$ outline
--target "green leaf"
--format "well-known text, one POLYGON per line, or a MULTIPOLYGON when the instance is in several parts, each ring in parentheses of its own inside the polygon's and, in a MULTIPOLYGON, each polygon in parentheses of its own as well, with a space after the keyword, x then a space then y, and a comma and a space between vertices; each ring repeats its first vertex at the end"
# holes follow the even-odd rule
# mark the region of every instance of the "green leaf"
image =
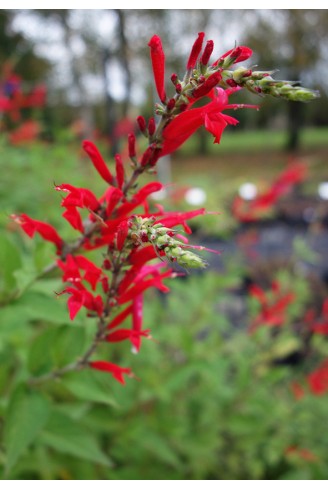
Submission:
POLYGON ((84 353, 86 340, 85 329, 78 327, 73 323, 67 326, 63 326, 56 329, 56 337, 52 346, 51 349, 52 354, 56 367, 61 367, 75 360, 76 358, 84 353))
POLYGON ((118 403, 114 400, 111 392, 112 380, 110 377, 105 377, 100 373, 93 370, 86 370, 76 373, 71 373, 64 378, 63 383, 67 389, 77 397, 83 400, 107 404, 108 405, 117 407, 118 403))
POLYGON ((35 376, 41 375, 46 373, 50 371, 54 368, 54 363, 53 359, 51 355, 51 348, 57 335, 56 329, 52 328, 48 328, 40 334, 33 342, 29 351, 28 360, 28 368, 31 373, 35 376))
POLYGON ((54 412, 51 417, 47 426, 43 431, 40 437, 41 441, 57 451, 100 464, 110 466, 111 462, 107 455, 102 452, 100 448, 96 437, 81 424, 59 412, 54 412))
POLYGON ((7 409, 7 418, 5 426, 4 442, 7 456, 6 465, 7 472, 9 472, 36 437, 40 431, 45 425, 48 419, 49 413, 49 403, 41 394, 33 392, 28 392, 22 387, 18 387, 14 393, 7 409))
POLYGON ((16 280, 14 276, 14 271, 21 267, 21 257, 18 248, 6 235, 2 234, 0 236, 0 290, 3 290, 5 292, 9 292, 16 288, 16 280))

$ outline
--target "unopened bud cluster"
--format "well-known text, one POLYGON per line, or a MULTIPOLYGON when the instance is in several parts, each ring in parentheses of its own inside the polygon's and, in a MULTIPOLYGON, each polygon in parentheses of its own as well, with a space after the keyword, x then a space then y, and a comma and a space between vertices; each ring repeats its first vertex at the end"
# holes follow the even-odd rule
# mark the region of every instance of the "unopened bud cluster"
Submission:
POLYGON ((239 86, 245 88, 251 92, 257 94, 270 95, 274 97, 295 101, 307 102, 319 97, 319 92, 299 86, 299 82, 280 80, 276 80, 272 78, 273 71, 253 71, 244 67, 240 67, 233 71, 228 71, 226 70, 222 72, 222 86, 225 82, 229 86, 239 86))
POLYGON ((156 223, 156 217, 144 218, 135 215, 130 221, 129 226, 129 236, 132 242, 137 245, 148 242, 152 244, 159 256, 159 257, 164 256, 171 262, 175 262, 183 267, 190 268, 206 268, 206 262, 200 257, 186 248, 185 244, 175 238, 175 231, 162 225, 161 223, 156 223))

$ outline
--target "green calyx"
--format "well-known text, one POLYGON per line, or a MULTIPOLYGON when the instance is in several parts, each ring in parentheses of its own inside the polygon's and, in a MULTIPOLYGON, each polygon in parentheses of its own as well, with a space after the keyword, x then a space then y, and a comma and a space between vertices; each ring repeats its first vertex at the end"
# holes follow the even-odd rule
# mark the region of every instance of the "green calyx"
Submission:
POLYGON ((149 242, 153 245, 159 256, 162 256, 163 252, 170 262, 175 262, 181 266, 187 268, 205 268, 207 264, 203 259, 193 252, 186 248, 186 245, 174 237, 175 232, 171 229, 164 226, 160 223, 154 224, 156 218, 143 218, 136 216, 131 220, 130 229, 130 235, 136 242, 136 237, 139 239, 139 244, 149 242))

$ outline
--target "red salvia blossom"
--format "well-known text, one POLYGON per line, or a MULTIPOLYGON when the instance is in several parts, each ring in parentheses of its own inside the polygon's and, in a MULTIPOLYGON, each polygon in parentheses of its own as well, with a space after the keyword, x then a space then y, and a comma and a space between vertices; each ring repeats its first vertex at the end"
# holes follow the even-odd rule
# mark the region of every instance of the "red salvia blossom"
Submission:
POLYGON ((281 327, 284 323, 286 319, 287 307, 294 301, 295 297, 294 293, 290 292, 282 292, 280 284, 273 282, 271 286, 271 290, 268 294, 256 284, 250 285, 249 292, 251 296, 257 299, 261 306, 260 312, 252 322, 249 328, 249 332, 252 333, 262 326, 273 327, 281 327))
POLYGON ((85 140, 83 143, 83 148, 90 158, 94 166, 98 172, 101 177, 110 185, 113 181, 113 177, 101 155, 99 151, 95 145, 90 141, 85 140))
POLYGON ((71 256, 73 255, 67 255, 64 263, 62 260, 57 260, 57 263, 64 273, 62 280, 73 283, 78 283, 84 280, 88 282, 91 286, 94 291, 103 274, 102 270, 94 265, 95 264, 83 256, 79 255, 71 256), (82 277, 80 270, 84 271, 85 273, 82 277))
POLYGON ((197 62, 199 56, 202 49, 203 41, 205 36, 205 32, 198 32, 198 37, 194 43, 187 63, 187 69, 193 69, 195 66, 197 62))
POLYGON ((115 155, 116 169, 116 176, 117 182, 119 189, 122 189, 125 179, 125 175, 122 157, 118 154, 115 155))
POLYGON ((14 221, 19 224, 24 231, 28 236, 32 238, 35 233, 39 233, 44 240, 52 242, 56 246, 58 254, 60 253, 64 242, 57 232, 54 227, 48 224, 41 221, 35 220, 31 218, 24 213, 20 215, 13 215, 11 216, 14 221))
POLYGON ((161 101, 164 103, 166 99, 166 95, 164 83, 165 71, 165 56, 162 45, 161 39, 156 35, 154 35, 149 42, 148 45, 150 48, 151 58, 155 83, 158 95, 161 101))
POLYGON ((119 382, 122 384, 126 384, 125 383, 124 375, 127 375, 129 377, 134 377, 134 376, 130 368, 123 368, 115 364, 105 361, 94 361, 89 363, 90 367, 97 370, 108 372, 119 382))
POLYGON ((19 127, 9 133, 9 142, 13 145, 18 145, 24 143, 32 142, 36 140, 41 131, 41 126, 37 121, 29 120, 22 123, 19 127))
POLYGON ((291 456, 299 458, 304 461, 313 462, 315 462, 319 460, 318 456, 316 456, 313 452, 308 449, 304 448, 301 448, 297 446, 289 446, 285 451, 286 456, 291 456))
POLYGON ((231 116, 221 113, 227 109, 236 109, 246 107, 256 108, 258 106, 233 104, 228 104, 228 96, 231 92, 231 89, 227 90, 217 88, 213 94, 213 100, 206 105, 198 108, 191 108, 176 116, 172 122, 164 129, 163 134, 164 141, 161 156, 165 155, 173 152, 179 148, 197 129, 204 125, 205 129, 211 133, 215 138, 214 143, 219 143, 223 132, 229 123, 233 125, 238 124, 238 120, 231 116))
POLYGON ((305 320, 308 325, 309 328, 313 333, 321 335, 328 335, 328 299, 326 299, 323 304, 321 314, 319 318, 315 318, 315 314, 313 310, 309 310, 306 316, 305 320))
POLYGON ((208 94, 219 82, 222 78, 222 74, 218 71, 216 72, 215 72, 207 78, 203 84, 193 91, 193 97, 195 98, 199 98, 204 96, 208 94))
POLYGON ((271 185, 269 189, 250 201, 246 201, 239 196, 235 196, 232 206, 232 211, 235 217, 241 222, 250 222, 255 221, 262 217, 264 213, 271 209, 278 201, 283 196, 292 190, 294 186, 304 181, 307 175, 307 168, 304 163, 297 161, 291 161, 287 167, 277 178, 271 185))
POLYGON ((252 56, 252 50, 249 48, 245 46, 239 46, 237 47, 232 49, 228 51, 212 64, 212 66, 217 66, 221 61, 227 59, 225 58, 229 57, 233 59, 233 63, 238 63, 244 61, 248 59, 252 56))
POLYGON ((307 376, 307 381, 311 392, 316 395, 322 395, 328 392, 328 358, 314 371, 307 376))
POLYGON ((80 288, 78 289, 71 287, 67 287, 61 294, 68 293, 70 296, 67 303, 69 311, 70 318, 72 321, 83 306, 88 310, 92 311, 100 315, 102 314, 104 308, 102 299, 100 295, 94 296, 81 284, 77 284, 77 285, 80 288))
POLYGON ((207 65, 214 48, 214 43, 212 40, 208 40, 205 47, 200 61, 202 65, 207 65))

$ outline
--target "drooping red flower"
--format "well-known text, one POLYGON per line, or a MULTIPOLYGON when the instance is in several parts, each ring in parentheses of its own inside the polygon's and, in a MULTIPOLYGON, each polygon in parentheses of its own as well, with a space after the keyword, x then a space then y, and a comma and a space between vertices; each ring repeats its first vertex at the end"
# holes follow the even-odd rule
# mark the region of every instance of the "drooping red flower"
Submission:
POLYGON ((165 84, 165 55, 163 49, 161 40, 159 36, 155 35, 150 39, 148 45, 150 48, 150 52, 153 71, 154 78, 157 91, 160 100, 164 103, 166 99, 165 84))
POLYGON ((36 121, 30 120, 26 120, 28 121, 23 122, 19 127, 9 133, 9 140, 12 145, 19 145, 17 144, 32 142, 36 140, 41 131, 41 125, 36 121))
POLYGON ((73 320, 78 312, 83 306, 87 309, 96 312, 100 317, 102 313, 104 308, 102 299, 100 295, 94 296, 86 289, 81 284, 77 283, 78 288, 68 287, 63 291, 58 294, 63 294, 67 293, 71 295, 70 296, 67 303, 69 311, 70 319, 73 320))
POLYGON ((79 283, 83 280, 87 281, 90 285, 93 291, 95 290, 97 285, 101 278, 103 274, 101 269, 96 266, 95 264, 85 257, 81 255, 75 255, 67 254, 65 261, 57 260, 58 265, 64 273, 62 278, 64 282, 65 281, 73 283, 79 283), (84 270, 84 275, 80 272, 84 270))
POLYGON ((299 400, 303 398, 305 393, 304 389, 302 385, 295 381, 293 382, 292 382, 290 387, 295 399, 295 400, 299 400))
POLYGON ((274 206, 278 202, 279 198, 287 194, 297 184, 305 180, 307 173, 307 168, 304 163, 297 161, 291 161, 287 167, 276 179, 270 186, 268 190, 259 195, 252 200, 246 201, 240 196, 235 196, 232 206, 232 211, 235 217, 241 222, 250 222, 255 221, 262 217, 264 213, 274 206))
POLYGON ((132 197, 130 202, 125 202, 117 209, 116 214, 117 217, 125 216, 129 213, 134 209, 143 203, 152 193, 157 192, 163 188, 163 184, 159 182, 150 182, 137 191, 133 197, 132 197))
POLYGON ((122 384, 126 384, 125 383, 124 375, 127 375, 129 377, 133 377, 134 375, 130 368, 123 368, 115 364, 111 363, 107 361, 93 361, 89 363, 89 365, 92 369, 94 369, 110 373, 116 380, 122 384))
POLYGON ((256 317, 251 323, 248 332, 252 333, 262 326, 273 327, 281 327, 285 322, 287 311, 287 307, 294 301, 295 297, 294 293, 288 291, 286 292, 281 291, 281 286, 274 281, 271 286, 271 290, 267 293, 264 291, 257 285, 251 285, 249 289, 250 295, 257 299, 261 306, 259 314, 256 317))
POLYGON ((307 376, 307 381, 309 385, 310 391, 315 395, 322 395, 328 392, 328 358, 314 371, 307 376))
POLYGON ((122 328, 115 331, 111 333, 106 337, 106 341, 111 342, 118 342, 129 339, 133 347, 134 352, 138 353, 140 349, 142 337, 150 338, 149 334, 150 330, 142 330, 143 310, 143 298, 141 294, 134 299, 130 309, 123 310, 125 315, 132 313, 132 329, 122 328))
POLYGON ((161 291, 165 293, 169 291, 169 288, 163 284, 162 280, 168 277, 174 277, 174 272, 173 274, 171 270, 164 273, 159 277, 155 277, 142 281, 141 281, 130 288, 125 292, 121 294, 121 295, 118 299, 118 304, 122 305, 132 300, 145 291, 151 287, 155 287, 161 291))
POLYGON ((117 315, 115 317, 107 326, 107 330, 111 330, 120 325, 133 311, 133 305, 131 304, 117 315))
MULTIPOLYGON (((326 299, 323 304, 321 314, 319 318, 315 319, 314 315, 314 311, 312 317, 313 318, 309 318, 310 315, 308 314, 306 319, 310 329, 316 334, 328 336, 328 299, 326 299)), ((312 313, 312 309, 311 311, 310 309, 308 313, 312 313)))
POLYGON ((314 462, 319 460, 319 459, 313 452, 306 448, 301 448, 297 446, 290 446, 285 450, 285 454, 295 456, 303 460, 303 461, 314 462))
POLYGON ((231 49, 228 51, 212 64, 212 66, 217 66, 220 61, 223 60, 229 56, 234 59, 233 63, 238 63, 244 61, 248 59, 252 56, 252 51, 249 47, 245 46, 238 46, 235 48, 231 49))
POLYGON ((75 207, 85 208, 90 210, 95 211, 100 207, 100 204, 96 197, 89 189, 85 188, 80 188, 73 186, 70 184, 55 185, 55 190, 60 191, 67 192, 68 194, 63 200, 61 205, 64 207, 77 206, 75 207))
POLYGON ((163 132, 163 143, 161 156, 169 154, 176 150, 199 128, 204 125, 205 129, 211 133, 215 138, 214 143, 219 143, 223 132, 228 124, 237 125, 239 121, 231 116, 222 113, 223 110, 230 109, 235 109, 247 107, 254 108, 258 107, 252 105, 228 104, 228 96, 231 92, 231 89, 225 90, 219 87, 215 89, 212 101, 206 105, 198 108, 191 108, 177 115, 166 127, 163 132))
POLYGON ((57 254, 61 253, 62 247, 64 243, 62 239, 59 235, 54 227, 48 224, 41 221, 35 220, 31 218, 26 214, 22 213, 21 215, 11 215, 12 219, 21 226, 24 231, 29 237, 33 238, 35 233, 39 233, 44 240, 54 243, 57 249, 57 254))

